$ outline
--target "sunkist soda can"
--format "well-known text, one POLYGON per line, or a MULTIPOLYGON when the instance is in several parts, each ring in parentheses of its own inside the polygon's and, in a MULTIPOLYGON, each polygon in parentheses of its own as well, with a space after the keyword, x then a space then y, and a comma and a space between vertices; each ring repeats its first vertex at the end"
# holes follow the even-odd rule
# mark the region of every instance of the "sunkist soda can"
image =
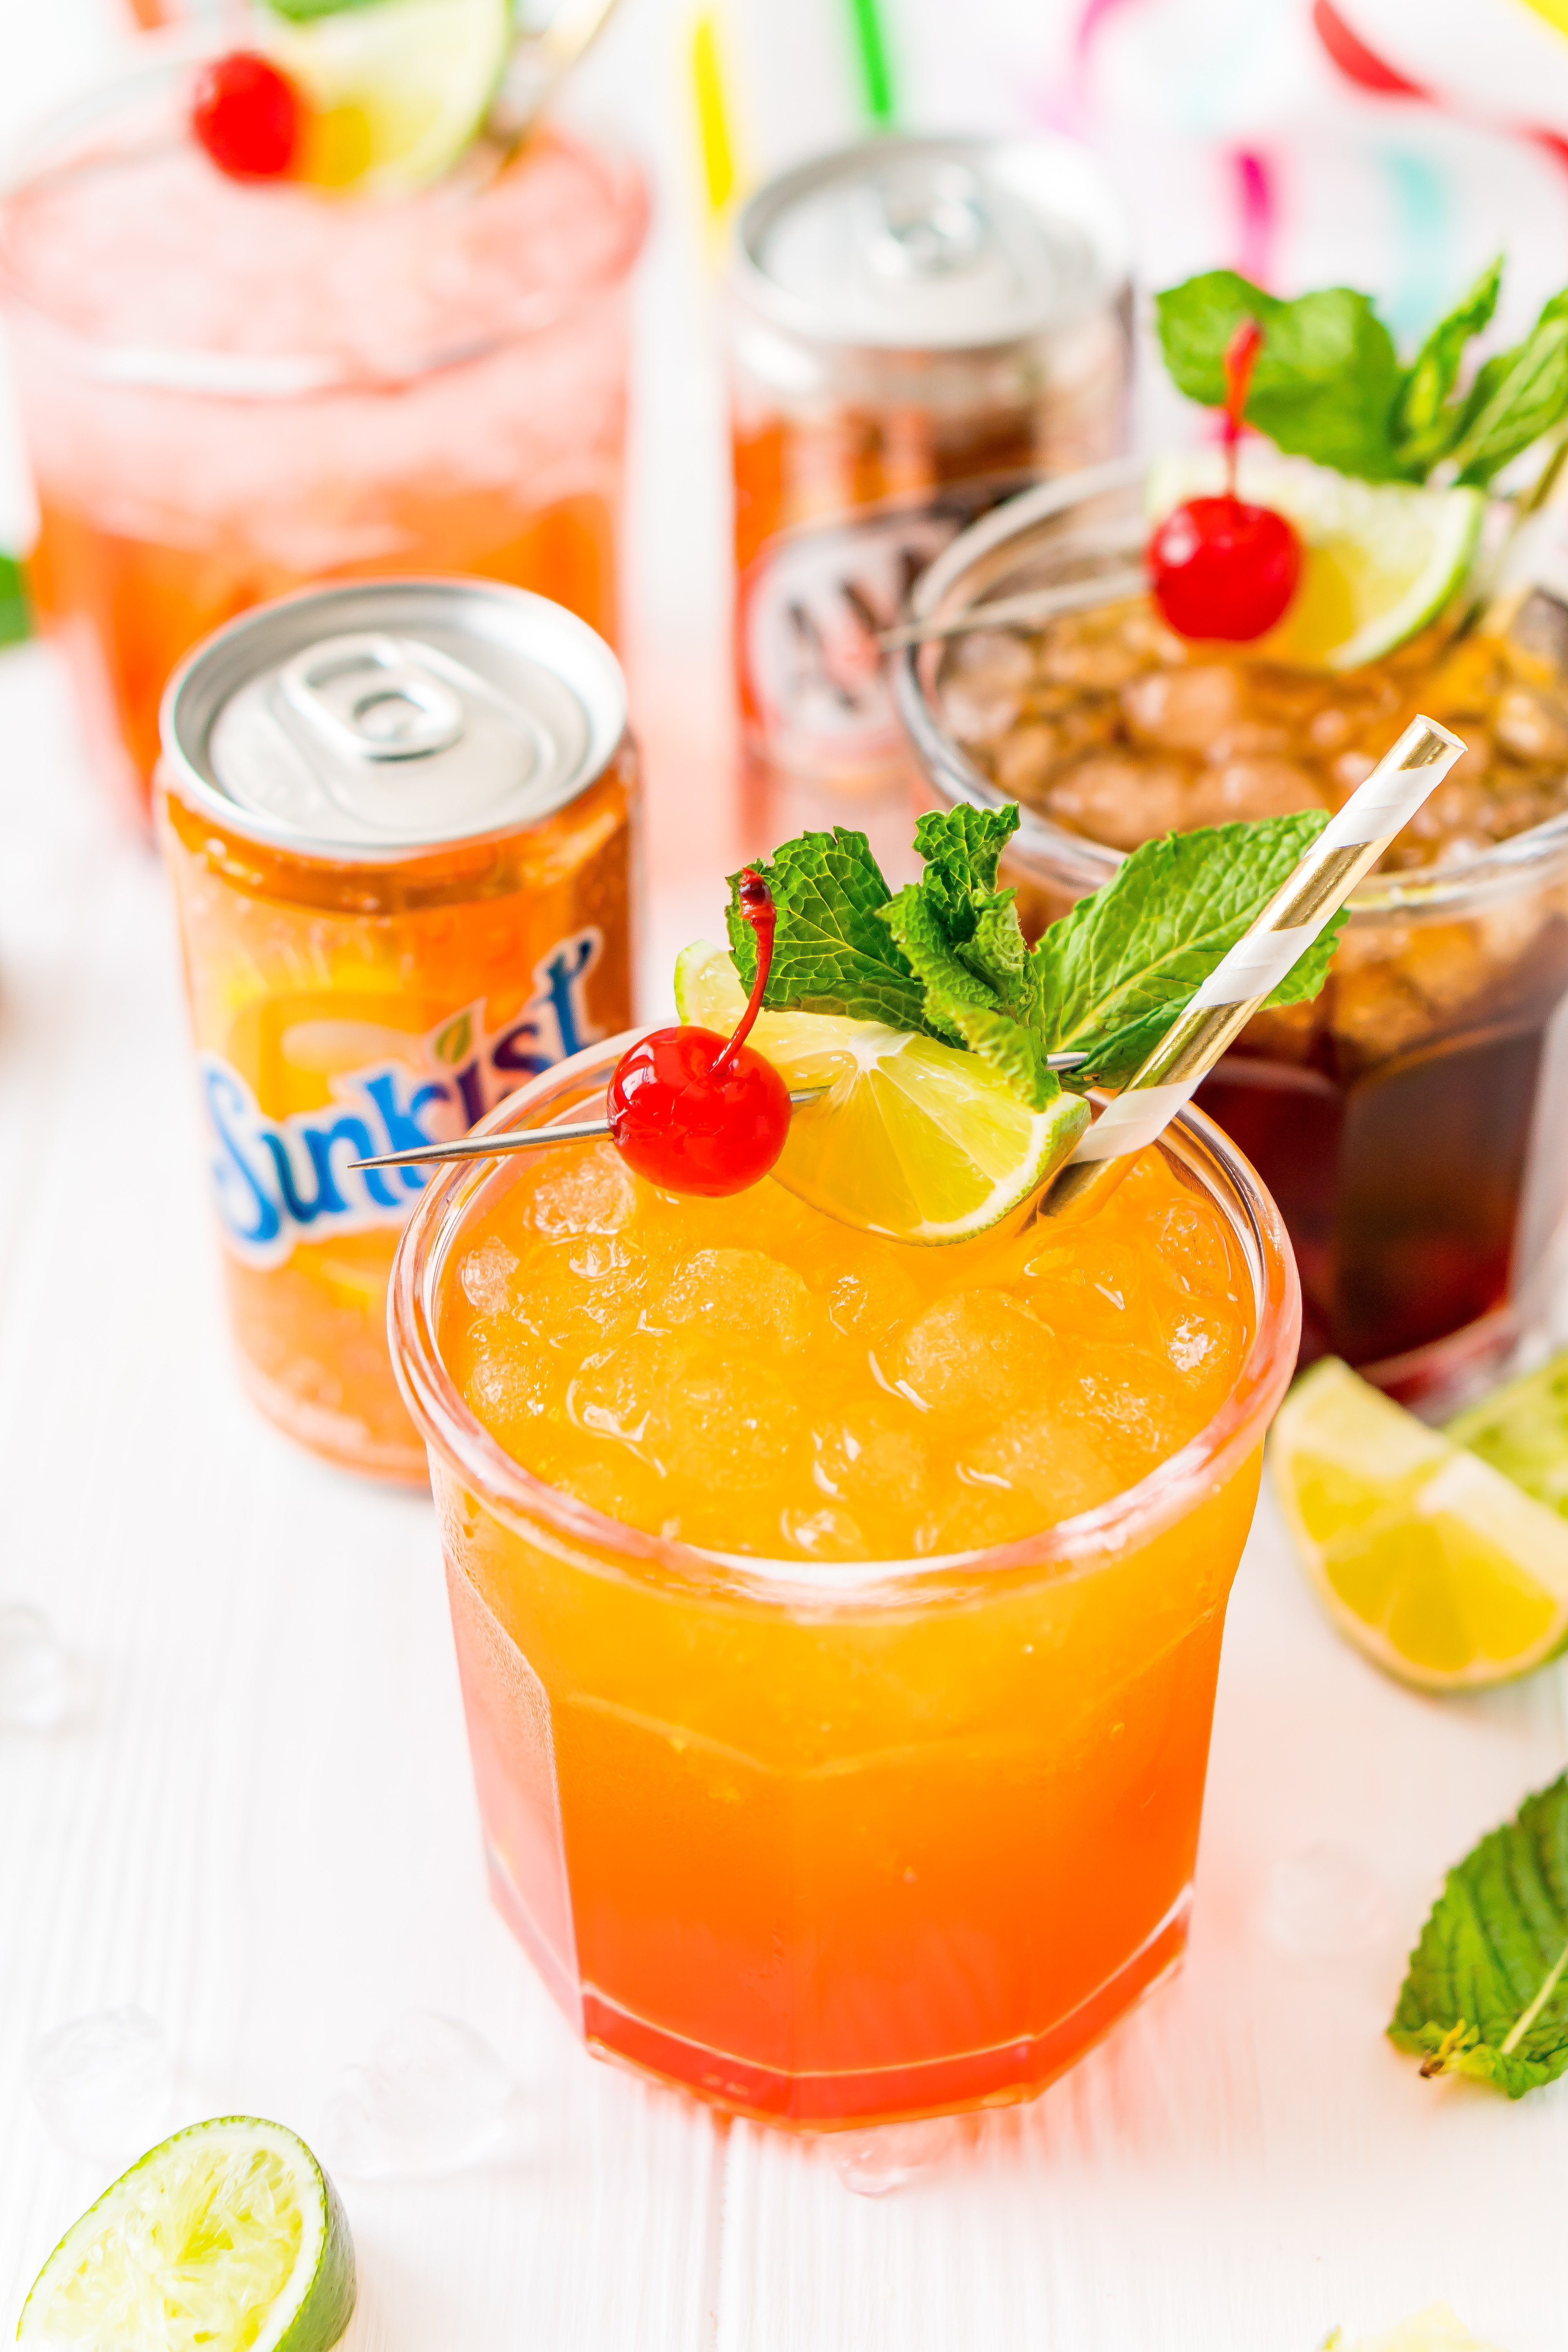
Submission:
POLYGON ((210 1163, 235 1336, 246 1384, 259 1408, 297 1440, 342 1464, 384 1476, 423 1477, 425 1453, 397 1394, 385 1340, 385 1287, 399 1233, 426 1179, 419 1171, 353 1171, 350 1161, 461 1134, 512 1087, 630 1022, 637 765, 617 661, 585 623, 540 596, 488 583, 433 579, 328 587, 254 609, 213 635, 177 671, 163 704, 160 820, 176 894, 210 1163))
POLYGON ((747 751, 753 767, 836 788, 873 788, 900 765, 903 744, 882 677, 877 632, 896 619, 911 581, 973 516, 1033 478, 1116 455, 1127 445, 1131 342, 1130 237, 1119 201, 1089 152, 1063 139, 878 137, 783 173, 751 199, 740 219, 727 307, 735 502, 737 674, 747 751))

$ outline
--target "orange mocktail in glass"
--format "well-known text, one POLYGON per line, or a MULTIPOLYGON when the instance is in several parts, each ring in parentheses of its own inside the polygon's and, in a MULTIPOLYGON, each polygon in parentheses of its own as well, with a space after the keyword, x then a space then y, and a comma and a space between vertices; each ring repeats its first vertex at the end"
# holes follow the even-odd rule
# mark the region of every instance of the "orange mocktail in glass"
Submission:
POLYGON ((628 274, 645 231, 647 196, 636 170, 560 131, 541 132, 500 169, 493 149, 476 150, 443 179, 405 197, 367 197, 226 178, 198 148, 186 121, 192 67, 151 43, 140 73, 91 103, 42 142, 0 211, 0 275, 10 315, 18 396, 41 518, 28 579, 41 618, 66 656, 96 766, 143 811, 158 751, 159 698, 179 658, 211 632, 247 608, 316 580, 432 572, 485 577, 541 592, 616 638, 616 549, 625 441, 628 274))
MULTIPOLYGON (((723 1201, 673 1197, 631 1175, 608 1145, 568 1144, 434 1181, 407 1232, 393 1277, 394 1349, 411 1407, 429 1443, 482 1817, 496 1900, 588 2042, 744 2113, 824 2127, 1028 2096, 1091 2043, 1183 1948, 1226 1601, 1255 1507, 1262 1436, 1295 1357, 1300 1294, 1273 1204, 1212 1125, 1188 1116, 1081 1226, 1011 1223, 948 1248, 904 1245, 837 1223, 770 1180, 723 1201)), ((497 1118, 510 1128, 592 1106, 616 1062, 614 1044, 530 1085, 497 1118)))

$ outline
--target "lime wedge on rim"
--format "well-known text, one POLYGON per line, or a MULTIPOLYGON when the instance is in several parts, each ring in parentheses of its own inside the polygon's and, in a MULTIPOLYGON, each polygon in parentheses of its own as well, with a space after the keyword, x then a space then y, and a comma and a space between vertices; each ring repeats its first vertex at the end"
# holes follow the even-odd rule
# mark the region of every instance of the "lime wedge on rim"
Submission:
POLYGON ((1308 1573, 1334 1623, 1363 1653, 1391 1674, 1432 1690, 1474 1688, 1510 1679, 1545 1662, 1568 1642, 1568 1524, 1493 1466, 1403 1410, 1335 1359, 1320 1361, 1297 1381, 1279 1415, 1269 1444, 1276 1490, 1308 1573))
POLYGON ((46 2263, 22 2310, 17 2340, 89 2352, 184 2352, 194 2345, 211 2352, 328 2352, 346 2329, 355 2301, 354 2257, 346 2218, 333 2186, 304 2142, 280 2125, 248 2117, 222 2117, 192 2126, 163 2141, 130 2169, 75 2223, 46 2263))
POLYGON ((1510 1382, 1447 1423, 1445 1433, 1454 1443, 1467 1446, 1544 1505, 1568 1519, 1568 1350, 1563 1350, 1533 1372, 1510 1382))
MULTIPOLYGON (((1023 1104, 997 1073, 973 1053, 876 1023, 786 1010, 761 1014, 749 1041, 778 1069, 792 1090, 826 1085, 822 1099, 796 1109, 783 1155, 771 1173, 792 1192, 839 1222, 911 1244, 943 1244, 966 1239, 996 1223, 1029 1200, 1064 1160, 1089 1121, 1087 1103, 1065 1092, 1037 1114, 1023 1104)), ((675 975, 679 1019, 725 1034, 739 1019, 746 1000, 733 961, 725 950, 700 941, 681 951, 675 975)))
MULTIPOLYGON (((1370 483, 1247 445, 1240 451, 1237 488, 1242 499, 1283 513, 1304 542, 1302 580, 1281 623, 1248 647, 1249 656, 1310 669, 1348 670, 1389 654, 1438 615, 1460 590, 1476 559, 1485 509, 1484 493, 1473 488, 1434 489, 1412 485, 1370 483)), ((1189 498, 1217 494, 1226 486, 1223 453, 1215 450, 1158 459, 1150 468, 1147 506, 1155 522, 1189 498)))
POLYGON ((272 16, 267 40, 268 52, 304 95, 310 110, 297 177, 311 184, 370 194, 398 194, 424 186, 448 170, 476 136, 491 105, 510 50, 514 30, 511 0, 376 0, 289 22, 272 16))

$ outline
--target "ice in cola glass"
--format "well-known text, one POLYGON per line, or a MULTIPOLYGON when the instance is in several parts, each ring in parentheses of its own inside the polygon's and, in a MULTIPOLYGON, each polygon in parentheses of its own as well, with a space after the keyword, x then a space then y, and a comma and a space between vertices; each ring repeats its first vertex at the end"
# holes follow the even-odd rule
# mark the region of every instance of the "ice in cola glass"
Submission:
POLYGON ((543 593, 615 639, 616 547, 626 423, 628 276, 646 228, 646 192, 635 168, 554 129, 537 133, 503 166, 482 142, 441 180, 411 196, 366 198, 225 178, 199 149, 185 121, 193 54, 150 42, 143 65, 37 141, 0 210, 0 276, 40 520, 28 578, 44 625, 65 653, 96 765, 143 812, 157 756, 159 698, 178 659, 238 612, 320 578, 424 572, 485 576, 543 593))
MULTIPOLYGON (((588 2044, 737 2110, 805 2127, 877 2121, 1027 2097, 1093 2042, 1184 1948, 1225 1606, 1258 1495, 1261 1441, 1296 1357, 1300 1300, 1283 1226, 1250 1171, 1207 1120, 1192 1117, 1143 1155, 1100 1215, 1076 1229, 1013 1221, 943 1248, 890 1241, 827 1217, 771 1179, 723 1200, 672 1195, 635 1178, 608 1144, 566 1144, 437 1175, 418 1206, 393 1273, 392 1344, 407 1400, 429 1449, 494 1899, 588 2044)), ((489 1126, 542 1125, 596 1102, 627 1039, 616 1039, 526 1087, 489 1126)))
MULTIPOLYGON (((1021 802, 1025 817, 1006 866, 1032 934, 1111 877, 1123 852, 1167 832, 1343 803, 1418 709, 1465 738, 1468 753, 1355 897, 1328 988, 1314 1003, 1260 1014, 1197 1097, 1247 1152, 1284 1212, 1302 1275, 1304 1360, 1335 1352, 1405 1399, 1440 1411, 1483 1386, 1538 1313, 1568 1194, 1568 1150, 1558 1111, 1568 1056, 1568 703, 1554 660, 1525 634, 1453 633, 1451 615, 1375 662, 1340 674, 1307 673, 1176 637, 1145 595, 1122 593, 1031 628, 976 631, 902 656, 898 700, 935 801, 1021 802)), ((1142 530, 1142 477, 1131 467, 1019 499, 954 545, 931 577, 926 608, 943 611, 1126 565, 1142 530)))

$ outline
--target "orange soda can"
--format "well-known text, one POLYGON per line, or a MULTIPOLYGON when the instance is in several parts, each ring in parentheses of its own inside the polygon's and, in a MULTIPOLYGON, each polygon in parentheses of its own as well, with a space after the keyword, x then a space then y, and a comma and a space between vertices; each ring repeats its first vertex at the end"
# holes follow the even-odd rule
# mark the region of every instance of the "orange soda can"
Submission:
POLYGON ((258 1408, 296 1440, 342 1465, 382 1476, 424 1479, 426 1451, 401 1402, 387 1353, 385 1289, 400 1232, 427 1178, 422 1170, 354 1171, 352 1161, 461 1134, 511 1089, 630 1022, 637 768, 616 656, 583 621, 539 595, 484 582, 422 579, 322 588, 251 610, 209 638, 175 673, 163 704, 159 820, 174 887, 232 1324, 245 1384, 258 1408))

